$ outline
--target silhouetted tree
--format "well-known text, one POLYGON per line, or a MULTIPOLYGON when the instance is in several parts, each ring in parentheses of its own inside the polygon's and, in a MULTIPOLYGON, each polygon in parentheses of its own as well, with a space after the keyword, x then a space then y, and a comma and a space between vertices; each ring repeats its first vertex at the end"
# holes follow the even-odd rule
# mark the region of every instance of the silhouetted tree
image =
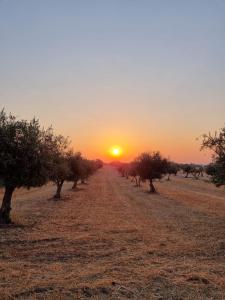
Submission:
POLYGON ((82 157, 80 152, 76 153, 71 153, 69 157, 69 164, 71 172, 70 173, 70 177, 69 179, 74 182, 73 183, 72 189, 76 189, 77 188, 77 184, 78 182, 81 178, 81 169, 82 157))
POLYGON ((167 173, 167 167, 168 163, 166 159, 162 158, 161 154, 158 152, 154 152, 152 153, 144 153, 140 155, 137 159, 138 165, 138 173, 141 177, 141 178, 145 180, 149 180, 150 191, 151 193, 155 193, 156 191, 153 182, 156 179, 161 179, 163 175, 167 173))
POLYGON ((189 164, 180 164, 180 167, 186 175, 185 174, 185 178, 188 178, 190 174, 196 179, 197 179, 201 176, 203 176, 203 172, 204 170, 203 166, 196 164, 191 163, 189 164))
POLYGON ((213 136, 210 132, 208 135, 203 135, 203 139, 201 149, 209 149, 213 151, 213 163, 215 168, 213 173, 212 174, 212 182, 217 186, 225 185, 225 128, 224 126, 218 133, 216 132, 213 136))
POLYGON ((185 177, 186 178, 188 178, 189 174, 193 171, 193 167, 192 164, 180 164, 180 168, 184 171, 182 172, 186 174, 185 177))
POLYGON ((53 144, 52 144, 54 135, 52 129, 50 128, 46 130, 40 128, 39 120, 35 119, 29 121, 23 120, 19 120, 11 114, 7 115, 3 109, 0 113, 0 179, 5 190, 0 211, 0 223, 10 223, 11 200, 13 193, 16 188, 25 187, 27 188, 41 186, 47 182, 52 161, 51 158, 53 144))
POLYGON ((71 153, 69 159, 70 170, 71 170, 69 179, 74 182, 72 189, 76 189, 79 179, 81 183, 85 184, 85 182, 88 178, 90 176, 99 169, 103 167, 103 163, 100 159, 94 160, 90 160, 86 159, 81 156, 81 152, 80 154, 79 152, 75 154, 71 153))
POLYGON ((68 139, 63 137, 64 136, 58 135, 60 136, 55 136, 53 140, 54 146, 52 149, 52 165, 51 169, 50 176, 49 175, 50 180, 54 182, 57 188, 56 193, 54 196, 55 199, 60 199, 61 197, 61 193, 62 187, 65 181, 69 179, 71 170, 70 171, 69 162, 69 153, 67 153, 68 143, 68 139))
POLYGON ((104 164, 103 165, 103 161, 99 159, 96 159, 95 162, 95 166, 96 170, 102 168, 104 164))
POLYGON ((203 176, 204 169, 203 166, 199 165, 193 165, 192 168, 192 172, 191 170, 192 175, 196 178, 194 179, 199 179, 200 176, 204 177, 203 176))
POLYGON ((176 176, 178 171, 179 171, 179 165, 173 162, 168 162, 167 169, 167 175, 168 173, 167 179, 169 182, 170 178, 170 177, 172 174, 176 176))
POLYGON ((209 164, 205 167, 205 171, 207 175, 211 176, 215 176, 217 171, 217 167, 215 163, 211 163, 209 164))
POLYGON ((128 166, 128 175, 132 177, 132 180, 134 180, 137 187, 138 185, 139 187, 138 172, 138 162, 136 161, 131 162, 128 166))
POLYGON ((127 178, 127 180, 129 176, 128 172, 129 174, 129 164, 127 163, 122 163, 122 162, 118 164, 117 169, 121 175, 121 176, 127 178))
POLYGON ((81 179, 81 183, 84 184, 86 183, 86 181, 97 169, 95 162, 96 161, 85 159, 86 158, 82 158, 80 165, 81 179))

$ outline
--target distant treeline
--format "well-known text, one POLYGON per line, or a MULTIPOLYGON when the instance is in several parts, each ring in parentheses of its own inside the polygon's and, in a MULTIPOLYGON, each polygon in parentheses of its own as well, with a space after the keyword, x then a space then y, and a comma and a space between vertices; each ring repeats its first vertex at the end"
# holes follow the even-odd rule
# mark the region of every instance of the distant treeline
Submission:
POLYGON ((204 172, 211 177, 211 181, 218 187, 225 184, 225 128, 222 128, 219 132, 212 135, 210 133, 207 135, 203 135, 202 140, 201 150, 205 149, 209 149, 213 151, 212 162, 206 166, 192 163, 188 164, 181 164, 167 160, 165 157, 164 159, 160 153, 161 152, 143 153, 140 155, 133 161, 129 163, 113 162, 112 165, 116 167, 122 176, 127 178, 132 176, 132 180, 136 182, 136 186, 140 186, 143 181, 149 181, 150 192, 152 193, 156 192, 155 187, 153 183, 155 179, 161 179, 162 177, 167 175, 167 180, 170 180, 170 176, 173 174, 176 175, 178 171, 183 171, 186 179, 191 175, 196 179, 202 176, 203 177, 204 172))
POLYGON ((24 120, 19 120, 14 116, 2 110, 0 113, 0 184, 5 190, 0 211, 0 224, 6 224, 11 222, 10 214, 11 208, 11 201, 14 190, 21 187, 29 188, 34 187, 39 187, 50 181, 54 182, 56 186, 56 192, 53 198, 58 199, 61 197, 61 190, 65 181, 72 181, 74 190, 78 182, 85 183, 89 176, 103 166, 102 160, 89 160, 83 157, 81 153, 75 152, 70 148, 68 139, 60 135, 55 135, 52 127, 45 129, 41 126, 38 120, 34 118, 30 121, 24 120))
POLYGON ((125 178, 131 177, 136 184, 136 186, 140 186, 142 181, 143 182, 147 180, 149 182, 150 190, 148 190, 152 193, 156 192, 153 182, 156 179, 160 179, 164 176, 167 176, 167 179, 169 182, 171 174, 176 176, 179 171, 183 171, 186 179, 190 174, 196 179, 203 175, 203 172, 207 169, 203 166, 198 164, 181 164, 167 160, 161 156, 160 152, 154 152, 152 153, 143 153, 133 161, 129 163, 115 162, 110 164, 117 168, 122 177, 127 177, 125 178))
MULTIPOLYGON (((73 151, 70 147, 69 140, 61 135, 56 135, 51 127, 44 129, 36 118, 30 121, 17 119, 16 117, 2 110, 0 113, 0 186, 4 186, 5 190, 0 211, 0 224, 6 224, 11 222, 10 216, 12 195, 16 188, 25 187, 25 188, 38 187, 43 185, 50 181, 54 182, 56 186, 56 192, 53 198, 60 199, 62 187, 65 181, 69 181, 73 182, 72 188, 76 189, 78 181, 83 183, 95 172, 104 165, 101 160, 89 160, 83 157, 81 153, 73 151)), ((183 170, 186 178, 191 174, 197 179, 205 172, 210 175, 212 182, 218 186, 225 185, 225 128, 222 128, 219 133, 203 135, 201 149, 209 149, 213 151, 213 156, 212 161, 208 166, 204 166, 193 164, 179 164, 170 161, 163 157, 159 152, 143 153, 130 163, 114 163, 121 175, 127 177, 131 176, 138 186, 144 181, 149 180, 150 192, 155 192, 154 179, 160 179, 166 175, 169 181, 172 174, 176 175, 178 171, 183 170)))

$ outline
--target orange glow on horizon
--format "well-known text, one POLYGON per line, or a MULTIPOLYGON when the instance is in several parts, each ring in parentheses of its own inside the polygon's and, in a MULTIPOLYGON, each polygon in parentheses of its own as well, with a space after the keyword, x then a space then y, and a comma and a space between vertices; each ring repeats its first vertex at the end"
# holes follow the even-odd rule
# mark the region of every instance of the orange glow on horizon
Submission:
MULTIPOLYGON (((113 129, 105 128, 93 135, 88 136, 85 140, 80 138, 78 143, 72 143, 72 147, 77 151, 80 150, 84 157, 91 159, 99 158, 105 162, 108 163, 114 160, 118 160, 124 162, 129 162, 133 160, 143 152, 160 151, 163 156, 173 161, 180 163, 195 163, 206 164, 211 161, 211 154, 206 151, 200 151, 200 141, 196 140, 195 137, 190 134, 185 136, 181 135, 166 135, 163 131, 158 135, 150 134, 146 135, 145 131, 137 132, 132 127, 132 133, 129 129, 120 130, 116 130, 115 125, 113 129)), ((72 135, 72 141, 78 138, 72 135)))

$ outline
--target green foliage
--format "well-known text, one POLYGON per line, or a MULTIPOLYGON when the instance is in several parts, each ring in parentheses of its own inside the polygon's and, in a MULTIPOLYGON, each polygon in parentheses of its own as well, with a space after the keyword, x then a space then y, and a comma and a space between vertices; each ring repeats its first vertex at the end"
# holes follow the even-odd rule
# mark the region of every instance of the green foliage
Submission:
POLYGON ((167 168, 167 172, 168 174, 172 174, 176 175, 179 170, 179 165, 176 163, 170 161, 169 163, 168 161, 167 168))
POLYGON ((139 175, 142 180, 149 180, 150 188, 150 192, 155 192, 155 188, 153 184, 153 180, 157 179, 161 179, 163 175, 167 173, 168 163, 168 161, 164 158, 162 158, 161 154, 158 152, 154 152, 152 153, 144 153, 139 156, 136 161, 137 161, 137 171, 139 175))
POLYGON ((182 169, 185 174, 186 172, 186 176, 187 178, 188 174, 192 172, 194 167, 193 164, 180 164, 180 168, 182 169))
POLYGON ((35 118, 30 121, 23 120, 19 120, 11 114, 7 115, 3 109, 0 113, 0 184, 5 187, 5 191, 0 212, 0 223, 10 223, 11 198, 15 188, 24 187, 28 187, 26 188, 41 186, 49 180, 53 181, 57 187, 55 198, 60 198, 61 189, 65 180, 73 180, 78 179, 85 180, 95 171, 102 166, 101 160, 95 161, 91 161, 81 158, 80 154, 74 155, 68 150, 69 140, 61 135, 55 135, 51 127, 46 130, 40 127, 39 121, 35 118))
POLYGON ((172 175, 172 174, 176 176, 178 171, 180 170, 178 169, 180 169, 178 164, 174 162, 169 161, 167 165, 167 173, 168 175, 167 180, 170 180, 170 175, 172 175))
POLYGON ((71 152, 68 158, 69 165, 70 171, 69 175, 68 180, 75 182, 74 183, 73 189, 75 189, 77 185, 77 181, 81 180, 83 184, 88 178, 91 175, 100 168, 102 168, 103 164, 102 160, 98 160, 92 161, 93 160, 88 160, 82 157, 80 152, 74 153, 71 152))
POLYGON ((189 174, 191 174, 197 179, 201 176, 203 176, 203 173, 204 169, 202 165, 195 164, 191 163, 192 164, 181 164, 179 165, 180 167, 186 175, 185 177, 187 178, 189 174))
POLYGON ((134 177, 138 176, 138 162, 136 161, 134 161, 130 163, 128 167, 128 172, 129 176, 134 177))
POLYGON ((57 184, 63 181, 64 182, 69 176, 70 169, 69 168, 69 155, 67 152, 68 145, 68 141, 67 138, 62 137, 64 136, 58 135, 60 136, 55 136, 53 139, 54 143, 54 147, 52 147, 51 160, 51 168, 49 176, 49 179, 56 183, 57 184))
POLYGON ((75 153, 71 152, 68 157, 68 162, 70 171, 68 175, 69 175, 67 179, 70 181, 73 181, 74 183, 73 189, 76 188, 77 184, 77 183, 81 178, 81 167, 82 157, 80 152, 75 153))
POLYGON ((206 168, 206 171, 207 175, 211 176, 211 181, 217 186, 225 185, 225 161, 223 160, 220 161, 218 158, 214 163, 209 164, 206 168))
POLYGON ((208 134, 209 135, 204 135, 203 138, 201 149, 209 149, 213 151, 213 163, 208 170, 211 174, 212 178, 212 182, 217 186, 225 185, 225 127, 221 129, 219 133, 216 132, 214 135, 208 134))
POLYGON ((168 163, 166 159, 162 157, 160 153, 158 152, 155 152, 151 153, 144 153, 142 154, 137 158, 138 166, 137 168, 138 172, 143 179, 147 179, 151 180, 156 179, 161 179, 162 175, 166 174, 167 170, 168 163))
POLYGON ((0 148, 0 179, 4 186, 19 187, 26 187, 28 188, 43 185, 48 180, 51 163, 52 149, 54 146, 54 137, 52 129, 51 127, 46 130, 40 128, 39 120, 35 119, 30 121, 22 120, 17 120, 15 116, 7 115, 3 109, 0 113, 0 141, 1 139, 0 148))
POLYGON ((91 175, 96 171, 96 167, 94 161, 92 161, 84 158, 81 160, 80 167, 80 174, 81 182, 84 183, 89 177, 91 175))
POLYGON ((209 164, 205 167, 205 171, 207 175, 212 176, 214 176, 215 175, 217 171, 217 167, 215 163, 211 163, 209 164))

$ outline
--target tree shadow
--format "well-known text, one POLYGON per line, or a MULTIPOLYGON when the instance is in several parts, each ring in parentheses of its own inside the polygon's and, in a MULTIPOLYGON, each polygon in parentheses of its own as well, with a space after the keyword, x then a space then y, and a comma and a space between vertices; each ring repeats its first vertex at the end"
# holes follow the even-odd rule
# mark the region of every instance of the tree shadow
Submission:
POLYGON ((53 196, 47 199, 49 201, 56 202, 54 203, 61 202, 72 199, 71 195, 63 195, 59 198, 56 198, 53 196))
POLYGON ((76 189, 67 189, 73 192, 77 192, 85 190, 85 189, 81 187, 82 188, 77 187, 76 189))
POLYGON ((25 229, 29 227, 33 226, 33 224, 29 225, 31 224, 28 225, 29 224, 25 224, 27 225, 23 224, 18 223, 12 222, 8 224, 0 224, 0 230, 5 229, 25 229))

